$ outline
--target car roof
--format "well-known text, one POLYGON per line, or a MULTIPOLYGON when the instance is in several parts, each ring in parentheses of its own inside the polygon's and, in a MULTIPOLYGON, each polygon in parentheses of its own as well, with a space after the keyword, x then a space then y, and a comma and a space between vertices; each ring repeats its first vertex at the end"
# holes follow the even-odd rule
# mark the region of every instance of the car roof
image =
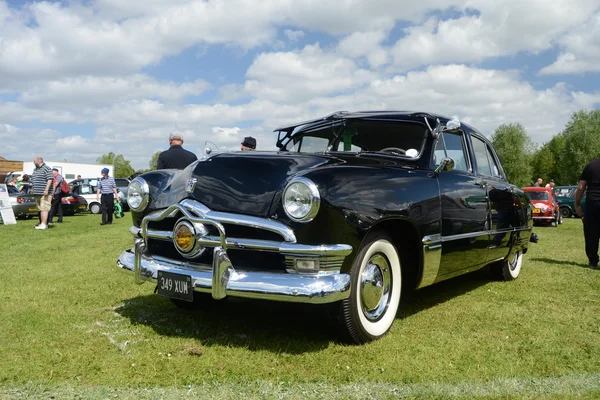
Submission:
POLYGON ((435 126, 435 120, 439 119, 443 122, 448 121, 450 118, 440 115, 426 112, 408 111, 398 111, 389 110, 385 111, 360 111, 354 112, 342 111, 338 111, 322 117, 297 123, 291 125, 280 127, 274 130, 276 132, 290 132, 299 127, 303 127, 303 130, 307 130, 318 127, 320 125, 327 125, 333 121, 353 119, 387 119, 391 120, 398 119, 421 119, 425 117, 432 120, 432 126, 435 126))

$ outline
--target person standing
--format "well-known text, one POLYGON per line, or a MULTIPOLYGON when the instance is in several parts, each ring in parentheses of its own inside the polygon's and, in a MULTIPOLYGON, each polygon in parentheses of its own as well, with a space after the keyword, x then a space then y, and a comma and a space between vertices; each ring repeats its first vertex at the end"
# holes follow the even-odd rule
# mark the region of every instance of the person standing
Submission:
POLYGON ((544 186, 547 188, 551 188, 553 189, 555 185, 555 183, 553 179, 550 179, 546 185, 544 186))
POLYGON ((57 223, 63 223, 63 214, 62 203, 63 193, 61 189, 61 185, 64 179, 60 174, 57 167, 52 168, 53 182, 53 197, 51 203, 51 207, 48 218, 48 224, 53 224, 53 218, 56 214, 57 218, 57 223))
POLYGON ((102 221, 100 225, 112 224, 114 208, 114 199, 118 197, 116 183, 113 177, 109 177, 109 169, 104 167, 101 171, 102 177, 99 181, 96 199, 99 200, 101 194, 101 199, 102 221))
POLYGON ((44 230, 48 228, 47 222, 48 220, 48 212, 50 211, 52 196, 51 188, 53 180, 53 176, 51 168, 45 164, 43 158, 39 156, 36 156, 33 161, 36 168, 35 169, 31 177, 33 190, 32 193, 34 195, 39 213, 40 223, 35 226, 35 229, 44 230))
POLYGON ((157 169, 184 169, 193 162, 197 160, 197 156, 193 153, 183 148, 183 137, 181 133, 177 132, 172 132, 169 136, 169 140, 170 148, 167 150, 160 153, 157 164, 157 169))
POLYGON ((541 187, 541 186, 543 182, 542 178, 540 178, 542 177, 538 178, 536 182, 534 183, 533 187, 541 187))
POLYGON ((581 174, 575 197, 575 208, 577 213, 583 220, 584 229, 585 247, 586 254, 589 262, 588 268, 598 269, 599 258, 598 253, 600 237, 600 158, 597 158, 586 165, 581 174), (581 209, 580 203, 583 197, 585 191, 587 190, 585 207, 585 211, 581 209))
POLYGON ((250 136, 244 138, 240 145, 240 150, 243 151, 252 151, 256 150, 256 146, 257 144, 256 139, 250 136))
POLYGON ((24 174, 22 180, 22 184, 19 188, 20 191, 26 194, 29 194, 31 189, 30 176, 26 174, 24 174))

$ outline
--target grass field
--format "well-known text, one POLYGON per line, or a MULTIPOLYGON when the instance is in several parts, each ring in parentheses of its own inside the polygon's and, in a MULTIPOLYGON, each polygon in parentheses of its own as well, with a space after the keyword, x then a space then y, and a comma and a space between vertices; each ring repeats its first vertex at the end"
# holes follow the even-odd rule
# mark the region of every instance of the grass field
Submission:
POLYGON ((17 225, 0 227, 0 398, 110 398, 143 399, 194 397, 227 399, 240 398, 358 398, 600 398, 600 271, 588 269, 583 247, 582 223, 577 219, 568 219, 559 228, 535 227, 541 242, 530 245, 519 280, 508 283, 491 281, 486 269, 418 291, 403 300, 395 326, 384 339, 364 346, 348 346, 338 342, 324 307, 229 299, 192 311, 177 310, 170 301, 154 295, 152 284, 134 285, 133 278, 116 270, 115 261, 121 251, 132 245, 129 215, 110 226, 99 226, 99 215, 72 216, 47 231, 34 231, 32 221, 19 221, 17 225))

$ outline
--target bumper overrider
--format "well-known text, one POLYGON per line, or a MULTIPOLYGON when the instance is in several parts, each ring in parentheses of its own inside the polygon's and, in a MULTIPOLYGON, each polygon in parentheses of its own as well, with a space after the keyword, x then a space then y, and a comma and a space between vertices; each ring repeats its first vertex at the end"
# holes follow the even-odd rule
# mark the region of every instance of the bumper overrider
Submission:
POLYGON ((321 245, 305 245, 297 243, 294 233, 288 226, 274 220, 229 213, 217 212, 194 200, 186 199, 163 210, 156 211, 146 216, 141 223, 141 228, 131 227, 130 231, 134 236, 134 248, 124 251, 116 262, 119 268, 134 275, 137 285, 149 281, 157 281, 159 272, 177 274, 191 278, 191 288, 198 292, 211 293, 213 298, 222 299, 228 296, 317 304, 334 302, 347 298, 350 292, 350 275, 339 271, 344 258, 352 252, 352 246, 345 244, 321 245), (192 260, 181 261, 150 254, 147 249, 148 239, 167 241, 173 241, 174 232, 148 229, 149 222, 157 222, 167 218, 173 218, 179 215, 186 222, 195 226, 210 226, 219 235, 210 235, 208 230, 194 233, 194 239, 198 246, 213 249, 212 264, 197 263, 192 260), (286 257, 286 269, 236 270, 227 253, 228 249, 270 252, 276 252, 286 257), (226 237, 224 224, 239 225, 279 234, 283 241, 226 237), (312 265, 310 272, 295 266, 312 265))

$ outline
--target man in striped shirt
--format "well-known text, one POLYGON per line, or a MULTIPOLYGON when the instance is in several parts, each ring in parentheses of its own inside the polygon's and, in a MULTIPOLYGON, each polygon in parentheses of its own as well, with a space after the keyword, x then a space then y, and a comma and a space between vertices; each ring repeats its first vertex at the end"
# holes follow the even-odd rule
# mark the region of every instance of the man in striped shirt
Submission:
POLYGON ((114 199, 118 197, 115 179, 108 176, 109 172, 108 168, 101 169, 102 177, 99 182, 98 186, 97 197, 96 195, 97 201, 101 197, 102 221, 101 225, 112 224, 114 207, 114 199))
POLYGON ((50 210, 52 198, 51 186, 53 181, 53 175, 50 167, 45 164, 43 158, 39 156, 36 156, 33 161, 36 167, 31 177, 32 185, 32 190, 31 192, 35 197, 38 210, 40 214, 40 223, 34 227, 35 229, 44 230, 48 228, 47 222, 48 220, 48 213, 50 210))

